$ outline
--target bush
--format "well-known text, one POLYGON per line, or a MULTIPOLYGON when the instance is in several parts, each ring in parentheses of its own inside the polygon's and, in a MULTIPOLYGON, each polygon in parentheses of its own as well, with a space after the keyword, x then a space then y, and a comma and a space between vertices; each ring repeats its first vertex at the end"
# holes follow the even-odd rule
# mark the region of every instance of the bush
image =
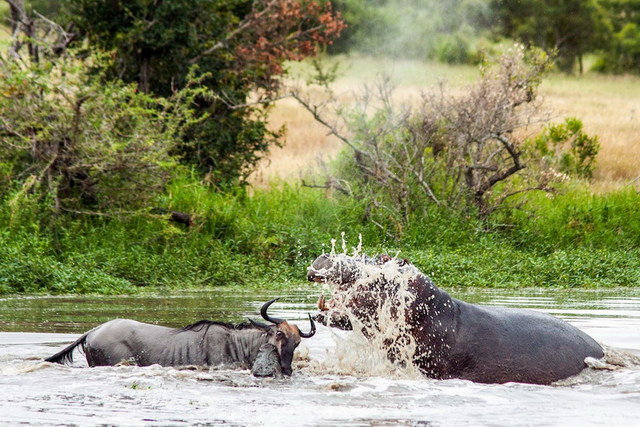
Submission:
POLYGON ((130 284, 127 280, 109 275, 102 271, 94 269, 88 269, 83 265, 59 261, 52 253, 50 249, 51 242, 31 233, 12 232, 3 231, 0 235, 0 293, 94 293, 111 294, 127 292, 131 289, 130 284))
MULTIPOLYGON (((41 219, 51 213, 92 211, 97 213, 129 211, 148 207, 148 203, 161 192, 177 163, 170 152, 175 142, 194 121, 191 105, 196 96, 203 96, 206 92, 189 86, 168 98, 153 98, 138 91, 135 86, 116 82, 107 83, 88 73, 87 63, 63 58, 43 64, 33 63, 25 67, 14 61, 0 61, 0 91, 3 95, 0 99, 0 165, 0 180, 7 184, 1 191, 11 200, 9 204, 15 216, 28 211, 29 204, 43 209, 41 219)), ((92 56, 87 62, 100 61, 92 56)))
POLYGON ((433 49, 433 55, 439 62, 453 64, 459 64, 474 63, 472 59, 475 55, 472 51, 469 40, 460 34, 454 34, 452 35, 443 35, 437 38, 437 41, 433 49))
POLYGON ((485 222, 496 210, 507 207, 508 199, 522 192, 549 189, 556 175, 541 167, 527 167, 526 141, 518 133, 540 114, 540 106, 536 99, 536 90, 549 63, 546 55, 536 51, 525 52, 521 47, 502 56, 494 67, 484 67, 482 79, 462 95, 451 95, 441 88, 424 97, 420 108, 400 107, 393 101, 393 93, 388 81, 382 81, 373 89, 367 89, 352 110, 343 109, 338 118, 344 121, 349 133, 341 132, 308 101, 297 95, 301 103, 348 146, 350 153, 344 156, 335 176, 328 179, 326 185, 368 205, 366 220, 374 222, 390 235, 401 236, 403 230, 414 216, 426 215, 433 207, 447 208, 458 214, 474 216, 485 222))
POLYGON ((600 148, 598 136, 590 136, 584 133, 582 121, 575 118, 566 118, 564 124, 549 125, 538 135, 531 142, 535 157, 541 156, 560 172, 582 178, 591 178, 595 167, 595 160, 600 148))

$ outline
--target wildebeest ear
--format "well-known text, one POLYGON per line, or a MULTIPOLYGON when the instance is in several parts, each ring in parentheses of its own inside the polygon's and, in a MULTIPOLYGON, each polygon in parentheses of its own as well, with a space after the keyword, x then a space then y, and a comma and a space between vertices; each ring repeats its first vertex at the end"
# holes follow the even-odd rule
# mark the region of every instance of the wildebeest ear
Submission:
POLYGON ((254 326, 261 329, 265 330, 265 331, 270 329, 271 326, 270 325, 266 325, 255 321, 249 318, 248 317, 249 322, 254 326))

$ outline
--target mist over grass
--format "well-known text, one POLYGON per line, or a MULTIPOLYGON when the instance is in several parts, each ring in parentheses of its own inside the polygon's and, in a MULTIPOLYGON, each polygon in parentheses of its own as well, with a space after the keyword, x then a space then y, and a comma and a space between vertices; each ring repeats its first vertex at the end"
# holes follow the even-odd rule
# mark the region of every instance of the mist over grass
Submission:
POLYGON ((383 2, 368 2, 364 0, 335 0, 336 7, 344 13, 345 18, 349 25, 342 39, 332 48, 332 52, 358 52, 375 56, 424 60, 436 60, 449 63, 479 63, 483 51, 491 49, 495 41, 488 41, 488 28, 492 18, 492 13, 489 2, 485 0, 416 0, 410 1, 394 0, 383 2))

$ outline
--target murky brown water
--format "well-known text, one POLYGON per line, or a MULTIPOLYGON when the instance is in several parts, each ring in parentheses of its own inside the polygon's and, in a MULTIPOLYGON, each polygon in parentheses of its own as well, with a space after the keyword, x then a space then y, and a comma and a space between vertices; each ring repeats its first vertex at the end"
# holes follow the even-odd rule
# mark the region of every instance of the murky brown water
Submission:
MULTIPOLYGON (((269 310, 272 315, 296 320, 303 330, 307 330, 306 311, 313 311, 319 290, 304 286, 300 289, 283 293, 221 289, 198 292, 119 297, 58 297, 0 298, 0 425, 186 425, 209 424, 242 425, 462 425, 640 425, 640 367, 631 365, 614 371, 588 370, 576 378, 551 386, 538 386, 523 384, 486 385, 457 380, 400 379, 394 376, 358 374, 352 375, 337 368, 336 341, 348 339, 349 333, 337 332, 320 326, 317 335, 301 344, 293 377, 280 380, 253 378, 248 371, 211 370, 203 371, 185 371, 155 366, 143 368, 129 366, 96 368, 85 368, 78 362, 72 367, 47 364, 41 361, 93 326, 116 317, 124 317, 179 327, 203 318, 240 322, 245 317, 259 318, 258 310, 263 302, 277 296, 284 297, 269 310)), ((454 297, 484 304, 531 308, 551 313, 567 320, 608 346, 640 355, 640 290, 579 291, 542 289, 519 291, 470 289, 449 291, 454 297)), ((367 351, 357 345, 352 351, 367 351)), ((84 358, 76 352, 76 362, 84 358)))

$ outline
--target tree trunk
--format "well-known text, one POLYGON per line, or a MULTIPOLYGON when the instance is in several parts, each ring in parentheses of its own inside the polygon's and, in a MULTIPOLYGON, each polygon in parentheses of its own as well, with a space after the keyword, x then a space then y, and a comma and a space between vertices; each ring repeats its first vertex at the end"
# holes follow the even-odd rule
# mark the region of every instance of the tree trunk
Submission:
POLYGON ((24 8, 24 0, 6 0, 9 5, 10 9, 12 33, 12 42, 9 51, 10 56, 16 58, 20 58, 19 52, 23 44, 20 40, 20 34, 23 33, 27 40, 28 50, 32 61, 37 62, 38 58, 37 49, 31 41, 33 38, 33 22, 27 15, 24 8))
POLYGON ((583 64, 583 56, 580 52, 580 54, 578 54, 579 71, 579 75, 581 75, 582 76, 584 71, 583 64))
POLYGON ((146 52, 142 50, 141 57, 139 75, 139 90, 145 93, 150 93, 150 55, 146 52))

